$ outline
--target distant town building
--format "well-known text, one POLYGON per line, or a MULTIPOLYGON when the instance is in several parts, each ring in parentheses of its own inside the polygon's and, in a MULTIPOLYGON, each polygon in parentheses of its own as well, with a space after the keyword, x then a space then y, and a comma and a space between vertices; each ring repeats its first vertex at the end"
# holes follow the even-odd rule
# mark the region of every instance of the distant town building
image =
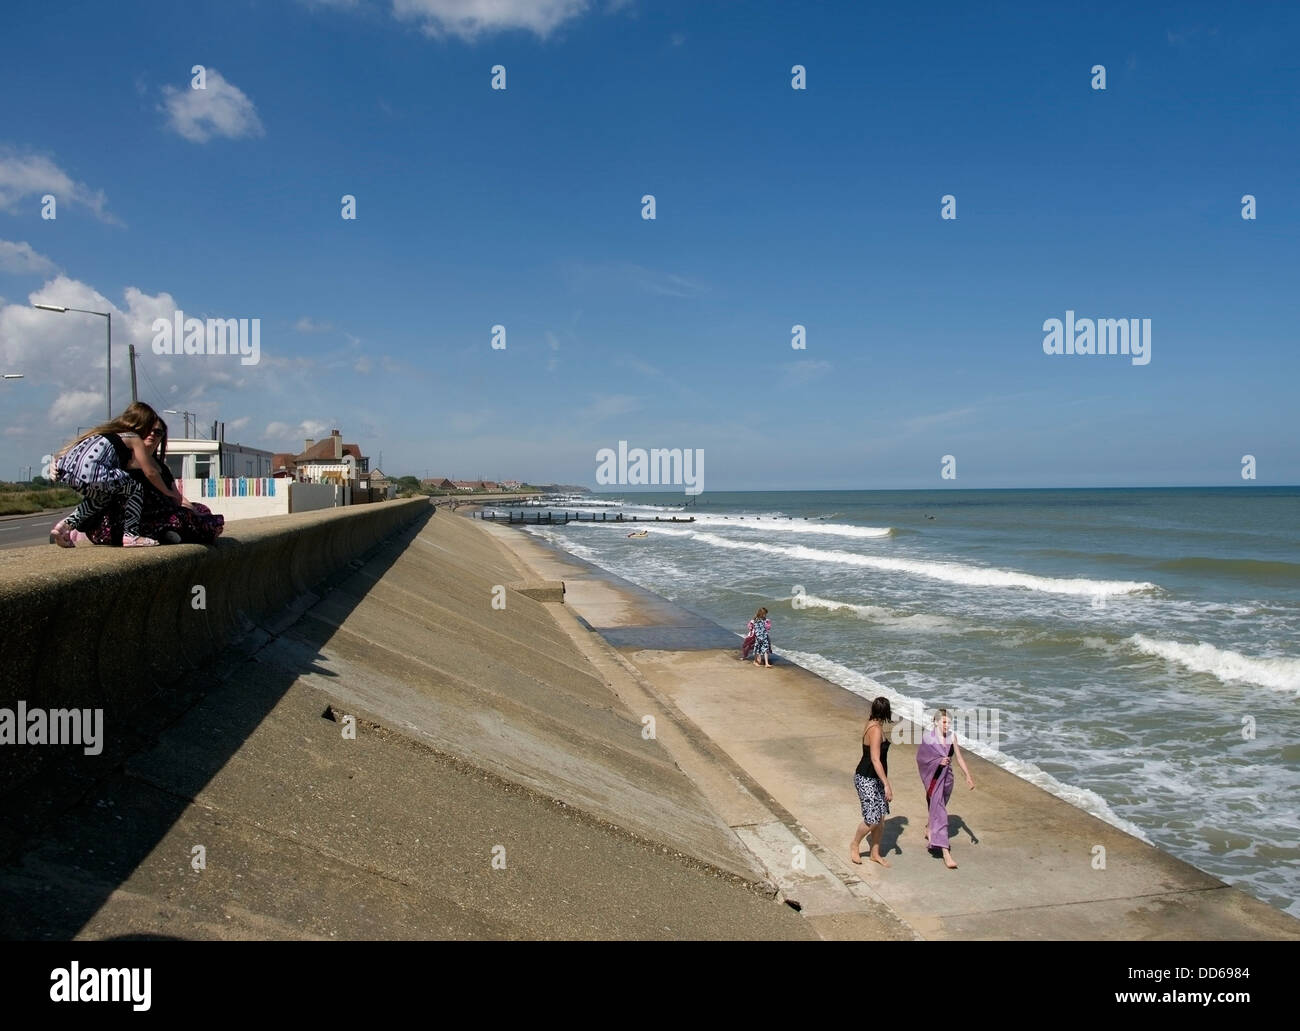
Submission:
POLYGON ((304 451, 294 458, 296 478, 301 482, 349 484, 356 486, 369 480, 369 459, 363 455, 357 444, 344 442, 338 429, 333 429, 330 436, 319 441, 306 440, 304 451))
POLYGON ((276 478, 291 478, 296 479, 296 456, 291 453, 274 453, 272 460, 272 468, 271 475, 276 478))

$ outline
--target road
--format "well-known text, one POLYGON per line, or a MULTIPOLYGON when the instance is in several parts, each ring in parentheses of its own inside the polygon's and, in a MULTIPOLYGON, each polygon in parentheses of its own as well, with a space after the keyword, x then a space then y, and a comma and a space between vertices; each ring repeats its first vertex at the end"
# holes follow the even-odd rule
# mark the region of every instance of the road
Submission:
POLYGON ((54 524, 74 510, 74 506, 59 510, 20 516, 0 517, 0 548, 8 548, 30 546, 40 544, 48 544, 50 531, 54 524))

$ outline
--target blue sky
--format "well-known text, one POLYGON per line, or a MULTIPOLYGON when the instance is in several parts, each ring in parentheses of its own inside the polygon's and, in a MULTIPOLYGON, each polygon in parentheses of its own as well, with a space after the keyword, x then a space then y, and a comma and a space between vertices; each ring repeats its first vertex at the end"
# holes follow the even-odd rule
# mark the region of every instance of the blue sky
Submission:
POLYGON ((706 490, 749 489, 1239 484, 1242 455, 1256 456, 1259 484, 1300 483, 1297 148, 1300 14, 1293 5, 1092 5, 1061 13, 1031 3, 882 10, 860 3, 447 0, 73 4, 10 2, 0 61, 0 371, 25 377, 0 383, 0 478, 11 478, 103 413, 103 320, 34 310, 33 301, 114 311, 114 407, 128 400, 127 344, 141 350, 141 399, 226 422, 228 438, 278 452, 338 428, 390 472, 593 483, 598 449, 628 445, 704 449, 706 490), (180 308, 189 316, 261 319, 261 362, 151 353, 151 322, 180 308), (1081 317, 1152 319, 1152 358, 1044 355, 1042 323, 1069 310, 1081 317), (807 326, 806 350, 790 348, 793 324, 807 326), (957 219, 939 218, 943 195, 956 196, 957 219), (342 195, 356 196, 357 219, 340 218, 342 195), (940 479, 942 456, 955 456, 957 480, 940 479), (193 65, 204 64, 208 89, 191 90, 193 65), (791 89, 792 65, 805 66, 807 90, 791 89), (506 326, 506 349, 490 348, 492 325, 506 326), (57 219, 41 219, 44 194, 57 197, 57 219), (1256 196, 1257 219, 1241 218, 1243 194, 1256 196), (641 218, 643 194, 656 196, 656 220, 641 218), (1106 66, 1106 90, 1092 89, 1093 65, 1106 66), (498 63, 508 88, 490 89, 498 63))

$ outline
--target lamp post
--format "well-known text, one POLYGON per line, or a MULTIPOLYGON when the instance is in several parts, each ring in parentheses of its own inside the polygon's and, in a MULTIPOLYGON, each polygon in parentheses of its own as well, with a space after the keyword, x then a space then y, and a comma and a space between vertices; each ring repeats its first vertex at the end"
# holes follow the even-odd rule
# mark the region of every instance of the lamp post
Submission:
POLYGON ((198 430, 197 414, 183 410, 164 409, 164 414, 182 414, 185 419, 185 437, 189 440, 190 420, 191 416, 194 421, 194 426, 196 435, 198 430))
POLYGON ((111 399, 111 313, 94 311, 47 304, 37 304, 33 306, 38 309, 61 313, 70 311, 101 316, 107 319, 107 349, 106 372, 107 409, 107 420, 111 421, 113 417, 113 411, 111 399))

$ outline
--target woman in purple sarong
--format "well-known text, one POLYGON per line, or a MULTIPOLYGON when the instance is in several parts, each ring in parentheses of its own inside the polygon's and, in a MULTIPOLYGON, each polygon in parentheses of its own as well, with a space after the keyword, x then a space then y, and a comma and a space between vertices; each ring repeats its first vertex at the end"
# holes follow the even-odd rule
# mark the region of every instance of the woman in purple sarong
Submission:
POLYGON ((960 766, 971 791, 975 787, 959 746, 955 732, 950 732, 950 718, 946 709, 938 709, 935 716, 934 728, 924 732, 916 753, 918 769, 928 802, 928 825, 926 837, 930 852, 941 851, 947 869, 956 869, 957 865, 950 853, 947 805, 954 787, 953 760, 960 766))

